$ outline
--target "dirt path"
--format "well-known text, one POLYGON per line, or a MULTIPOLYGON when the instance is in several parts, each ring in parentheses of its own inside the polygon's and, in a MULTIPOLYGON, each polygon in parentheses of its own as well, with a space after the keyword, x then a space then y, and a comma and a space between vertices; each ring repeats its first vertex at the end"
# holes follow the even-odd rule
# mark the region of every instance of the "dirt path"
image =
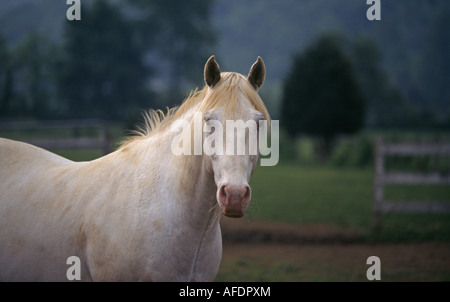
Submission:
POLYGON ((405 243, 371 244, 361 243, 354 231, 347 229, 338 229, 325 225, 308 225, 300 227, 293 227, 289 225, 255 222, 248 223, 244 221, 228 223, 225 218, 222 224, 224 238, 222 263, 217 281, 367 281, 366 272, 371 265, 365 264, 368 256, 379 256, 381 263, 381 275, 382 281, 450 281, 450 243, 405 243))
POLYGON ((243 219, 234 219, 222 217, 221 222, 222 233, 224 241, 254 243, 268 242, 283 243, 349 243, 361 241, 360 236, 354 229, 341 227, 337 227, 327 224, 303 224, 300 226, 295 226, 291 224, 270 222, 254 221, 247 221, 243 219))

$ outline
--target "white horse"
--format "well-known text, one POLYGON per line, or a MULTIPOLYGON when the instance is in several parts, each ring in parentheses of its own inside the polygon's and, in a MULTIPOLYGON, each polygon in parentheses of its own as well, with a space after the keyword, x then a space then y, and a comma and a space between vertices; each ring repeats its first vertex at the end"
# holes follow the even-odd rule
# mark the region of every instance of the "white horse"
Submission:
MULTIPOLYGON (((178 109, 169 110, 167 115, 153 111, 147 116, 147 123, 140 135, 130 139, 113 153, 89 162, 74 162, 32 145, 0 138, 0 281, 67 281, 70 267, 69 257, 76 256, 79 260, 79 273, 82 281, 202 281, 213 281, 221 264, 222 242, 219 218, 221 214, 236 217, 243 216, 251 197, 249 179, 257 163, 257 155, 174 155, 170 147, 175 134, 170 126, 178 120, 192 121, 195 112, 202 112, 206 125, 211 116, 220 120, 231 119, 240 120, 271 119, 257 92, 265 78, 265 65, 260 57, 253 65, 247 77, 237 73, 221 72, 213 55, 205 65, 204 74, 206 85, 201 91, 194 91, 178 109)), ((203 140, 209 135, 203 132, 203 140)))

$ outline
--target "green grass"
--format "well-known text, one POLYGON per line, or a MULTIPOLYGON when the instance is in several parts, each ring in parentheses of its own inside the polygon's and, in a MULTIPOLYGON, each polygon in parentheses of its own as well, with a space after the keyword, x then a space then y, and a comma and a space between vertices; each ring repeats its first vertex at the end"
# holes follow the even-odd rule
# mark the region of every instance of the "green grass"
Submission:
POLYGON ((283 166, 258 167, 251 180, 253 195, 249 216, 256 219, 281 221, 291 223, 318 222, 330 222, 345 226, 353 226, 357 227, 368 224, 370 218, 371 208, 370 200, 372 199, 372 174, 368 171, 359 171, 355 170, 349 171, 319 167, 283 166))
POLYGON ((102 151, 98 149, 84 149, 82 150, 58 150, 52 151, 55 153, 59 155, 74 161, 88 161, 96 159, 102 156, 102 151))
POLYGON ((407 200, 438 201, 447 202, 450 200, 450 186, 446 185, 386 185, 385 188, 385 198, 388 200, 396 200, 400 201, 407 200))
MULTIPOLYGON (((450 241, 450 214, 387 214, 383 216, 382 227, 378 232, 372 232, 371 228, 373 201, 373 170, 343 169, 320 166, 312 167, 279 165, 274 167, 258 167, 251 180, 253 195, 248 214, 249 219, 272 221, 280 221, 293 224, 312 223, 329 223, 343 227, 350 227, 366 235, 366 239, 379 241, 426 240, 439 240, 450 241)), ((450 202, 450 186, 403 186, 398 185, 386 187, 386 198, 397 200, 436 200, 446 202, 450 202)))

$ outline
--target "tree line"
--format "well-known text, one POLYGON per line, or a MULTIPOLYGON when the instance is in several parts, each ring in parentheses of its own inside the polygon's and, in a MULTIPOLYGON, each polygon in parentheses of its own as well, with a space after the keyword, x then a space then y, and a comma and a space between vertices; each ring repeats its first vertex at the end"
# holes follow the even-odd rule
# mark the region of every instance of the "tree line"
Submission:
MULTIPOLYGON (((82 21, 63 21, 64 37, 61 43, 50 42, 43 34, 33 33, 21 44, 11 49, 0 35, 0 119, 27 119, 100 118, 108 120, 135 122, 142 109, 169 107, 179 103, 186 94, 188 89, 202 84, 202 68, 217 37, 209 18, 212 2, 208 0, 185 1, 181 0, 167 1, 124 0, 118 1, 94 0, 91 5, 82 5, 82 21)), ((352 134, 364 127, 384 128, 395 127, 449 127, 450 117, 438 123, 432 112, 420 110, 405 99, 381 67, 381 55, 374 40, 364 36, 351 40, 340 34, 327 34, 317 38, 309 47, 295 56, 283 84, 280 108, 280 126, 293 137, 304 134, 322 137, 328 146, 338 134, 352 134)))
POLYGON ((4 38, 0 36, 0 113, 1 119, 16 118, 57 119, 66 118, 98 118, 123 121, 135 117, 139 109, 168 106, 179 103, 184 94, 184 87, 196 81, 198 66, 202 66, 210 54, 206 50, 215 42, 215 36, 209 21, 209 11, 211 7, 211 1, 207 0, 184 1, 176 0, 169 2, 161 0, 151 1, 132 0, 118 1, 95 0, 89 5, 84 3, 81 7, 82 21, 63 21, 63 39, 61 43, 56 43, 49 40, 41 33, 31 33, 24 42, 13 48, 7 45, 4 38), (161 87, 159 79, 164 79, 168 87, 161 87))

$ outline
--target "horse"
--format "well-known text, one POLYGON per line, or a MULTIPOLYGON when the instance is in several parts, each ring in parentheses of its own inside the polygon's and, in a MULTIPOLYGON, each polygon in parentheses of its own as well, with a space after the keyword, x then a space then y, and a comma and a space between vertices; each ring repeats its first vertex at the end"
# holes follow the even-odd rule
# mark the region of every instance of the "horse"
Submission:
MULTIPOLYGON (((240 120, 264 120, 270 122, 270 116, 258 93, 259 87, 263 84, 266 71, 263 61, 259 56, 247 76, 233 72, 222 72, 213 55, 204 66, 204 87, 193 91, 178 108, 169 109, 165 112, 151 110, 145 116, 145 125, 113 152, 92 161, 74 162, 33 145, 7 139, 0 139, 0 281, 68 281, 70 272, 77 273, 69 280, 94 281, 213 281, 218 273, 222 255, 222 240, 219 216, 242 217, 245 213, 251 198, 250 177, 257 165, 258 155, 207 154, 177 155, 172 151, 174 137, 181 134, 173 130, 175 123, 181 120, 194 123, 193 115, 201 113, 203 126, 214 132, 220 131, 207 126, 211 121, 240 120)), ((200 138, 203 142, 211 133, 203 132, 200 138)))

